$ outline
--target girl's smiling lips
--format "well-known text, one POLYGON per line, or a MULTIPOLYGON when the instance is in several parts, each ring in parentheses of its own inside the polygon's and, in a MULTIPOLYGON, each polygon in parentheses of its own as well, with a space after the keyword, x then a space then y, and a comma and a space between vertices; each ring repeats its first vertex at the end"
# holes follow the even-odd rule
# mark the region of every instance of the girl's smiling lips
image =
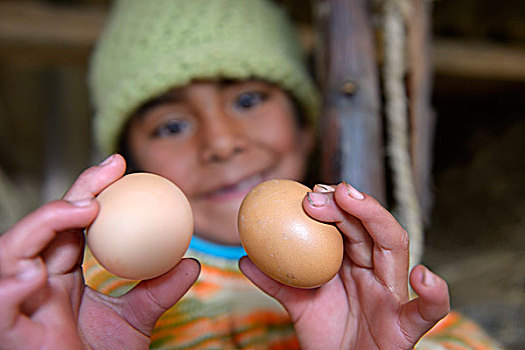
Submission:
POLYGON ((227 201, 232 199, 243 198, 252 189, 257 185, 269 179, 269 170, 264 170, 253 175, 242 178, 237 181, 227 182, 209 191, 203 193, 196 196, 197 199, 213 201, 227 201))

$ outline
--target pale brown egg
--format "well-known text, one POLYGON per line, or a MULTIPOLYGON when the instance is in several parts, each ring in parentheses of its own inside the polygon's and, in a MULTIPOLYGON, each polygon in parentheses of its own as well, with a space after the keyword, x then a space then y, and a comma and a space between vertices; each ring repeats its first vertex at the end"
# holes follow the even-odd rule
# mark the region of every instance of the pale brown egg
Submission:
POLYGON ((125 176, 104 189, 97 197, 100 207, 98 215, 86 232, 87 245, 99 263, 110 272, 119 277, 135 280, 149 279, 161 275, 175 266, 184 255, 189 245, 193 231, 193 215, 189 202, 181 190, 172 182, 158 175, 147 173, 136 173, 125 176))
POLYGON ((303 209, 302 202, 309 188, 297 182, 289 180, 269 180, 258 185, 244 198, 239 212, 238 227, 242 243, 249 257, 260 270, 277 281, 290 286, 302 288, 312 288, 317 287, 331 280, 339 271, 343 256, 343 242, 341 234, 335 226, 317 221, 310 217, 303 209))

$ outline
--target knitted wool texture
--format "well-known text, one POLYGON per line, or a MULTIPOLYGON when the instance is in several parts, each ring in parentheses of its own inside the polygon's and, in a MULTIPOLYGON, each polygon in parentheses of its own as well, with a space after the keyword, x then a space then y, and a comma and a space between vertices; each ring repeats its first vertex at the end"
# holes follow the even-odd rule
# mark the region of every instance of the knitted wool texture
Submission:
POLYGON ((92 56, 89 81, 95 112, 94 126, 95 140, 101 152, 108 153, 117 151, 120 134, 130 115, 145 102, 166 92, 171 88, 183 86, 195 79, 213 79, 217 78, 238 79, 261 79, 278 85, 293 96, 308 119, 314 122, 318 111, 319 97, 305 66, 303 54, 294 28, 285 11, 272 2, 261 0, 121 0, 114 3, 111 15, 92 56))

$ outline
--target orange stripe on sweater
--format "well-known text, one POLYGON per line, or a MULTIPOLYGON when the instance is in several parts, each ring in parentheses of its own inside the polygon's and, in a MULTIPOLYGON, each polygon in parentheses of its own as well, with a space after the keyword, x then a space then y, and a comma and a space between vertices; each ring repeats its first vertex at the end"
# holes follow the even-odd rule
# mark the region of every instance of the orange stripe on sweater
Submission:
POLYGON ((432 335, 436 333, 440 332, 444 329, 449 328, 453 325, 457 323, 458 323, 461 318, 461 317, 458 313, 454 312, 450 312, 450 313, 437 323, 427 334, 428 335, 432 335))
POLYGON ((430 341, 434 341, 451 350, 463 350, 467 349, 482 350, 488 350, 493 349, 491 342, 479 327, 471 321, 464 318, 458 313, 454 312, 451 312, 426 334, 425 338, 426 338, 430 341))
POLYGON ((175 326, 172 322, 164 322, 162 318, 157 322, 151 338, 154 341, 160 338, 169 336, 173 336, 177 344, 190 343, 196 339, 211 335, 220 336, 229 334, 231 330, 230 325, 226 317, 221 317, 213 319, 203 317, 201 318, 195 319, 185 324, 178 324, 175 326))

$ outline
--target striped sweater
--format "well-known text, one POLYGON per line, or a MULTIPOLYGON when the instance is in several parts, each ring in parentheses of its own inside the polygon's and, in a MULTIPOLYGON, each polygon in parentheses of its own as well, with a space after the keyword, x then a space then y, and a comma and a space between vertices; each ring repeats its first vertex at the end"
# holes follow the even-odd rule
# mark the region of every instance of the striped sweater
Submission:
MULTIPOLYGON (((239 247, 227 247, 211 244, 196 238, 192 242, 186 256, 197 258, 201 263, 201 273, 197 281, 180 301, 163 315, 157 323, 151 338, 151 349, 299 349, 299 345, 294 333, 293 324, 281 305, 254 286, 238 269, 237 261, 245 252, 239 247)), ((457 313, 452 313, 437 325, 421 340, 416 349, 420 350, 501 349, 498 345, 493 343, 474 323, 462 317, 457 313)), ((86 282, 91 287, 106 294, 114 296, 122 295, 134 286, 137 282, 118 278, 103 269, 96 261, 88 249, 85 255, 83 266, 86 282)))

